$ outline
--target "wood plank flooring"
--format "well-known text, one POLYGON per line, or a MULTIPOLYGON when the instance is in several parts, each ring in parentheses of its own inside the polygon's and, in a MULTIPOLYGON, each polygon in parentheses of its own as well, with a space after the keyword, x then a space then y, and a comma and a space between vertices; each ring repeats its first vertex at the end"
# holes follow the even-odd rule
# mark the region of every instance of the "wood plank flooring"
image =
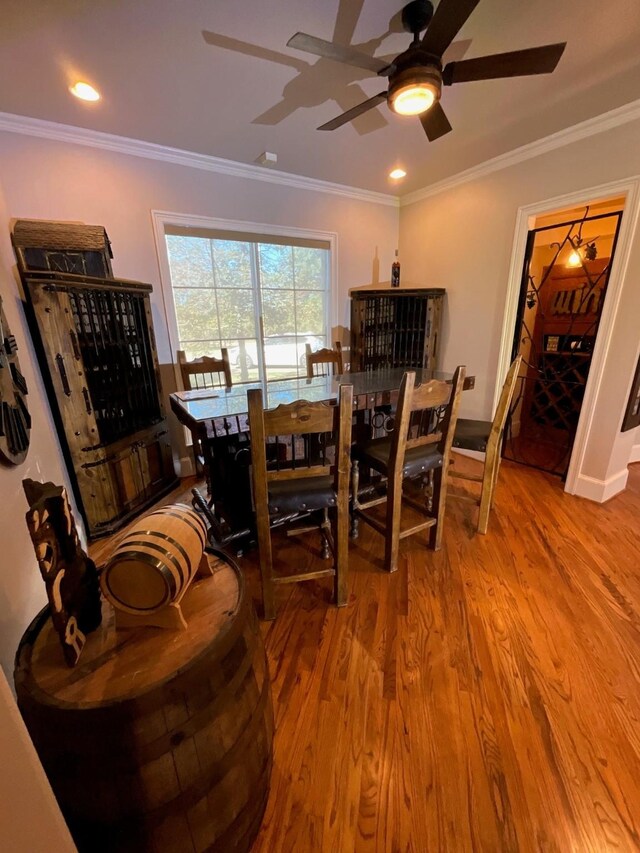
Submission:
MULTIPOLYGON (((276 721, 275 759, 270 800, 254 852, 302 851, 429 851, 640 851, 640 465, 632 466, 627 492, 600 506, 563 494, 559 479, 506 462, 502 465, 495 507, 486 537, 475 535, 475 508, 466 502, 449 502, 442 551, 427 552, 422 534, 402 541, 399 570, 392 577, 382 572, 382 538, 364 526, 350 553, 349 604, 339 610, 328 603, 330 582, 320 581, 279 589, 277 619, 263 627, 270 665, 276 721)), ((279 541, 276 555, 322 565, 316 537, 279 541)), ((255 598, 259 592, 256 554, 241 560, 255 598)), ((467 470, 480 471, 479 464, 457 457, 467 470)))

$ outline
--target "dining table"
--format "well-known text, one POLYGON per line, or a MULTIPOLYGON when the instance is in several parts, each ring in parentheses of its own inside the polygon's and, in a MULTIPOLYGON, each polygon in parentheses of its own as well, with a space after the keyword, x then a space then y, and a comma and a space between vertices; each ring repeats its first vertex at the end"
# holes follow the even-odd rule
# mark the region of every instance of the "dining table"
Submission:
MULTIPOLYGON (((341 385, 349 384, 353 386, 354 425, 379 432, 388 431, 392 425, 392 413, 397 400, 402 377, 408 368, 386 368, 378 370, 311 377, 303 377, 237 384, 227 388, 212 388, 173 392, 170 396, 170 405, 179 422, 198 438, 202 448, 207 479, 208 501, 194 489, 194 504, 206 514, 210 527, 210 538, 213 548, 222 547, 233 541, 242 539, 251 534, 253 527, 253 514, 250 495, 250 454, 247 391, 256 388, 262 389, 265 409, 269 409, 298 400, 332 402, 337 400, 341 385)), ((436 380, 451 382, 453 373, 415 368, 417 385, 436 380)), ((475 376, 466 375, 463 390, 475 388, 475 376)))

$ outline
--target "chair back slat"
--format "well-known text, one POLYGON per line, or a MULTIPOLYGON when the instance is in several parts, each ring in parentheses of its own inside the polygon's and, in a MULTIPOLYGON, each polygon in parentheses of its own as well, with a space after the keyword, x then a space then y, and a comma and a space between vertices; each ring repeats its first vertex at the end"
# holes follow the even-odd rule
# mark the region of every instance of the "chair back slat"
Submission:
POLYGON ((418 386, 414 386, 411 399, 411 411, 421 411, 435 408, 444 405, 449 401, 452 385, 445 381, 439 380, 431 380, 418 386))
POLYGON ((327 465, 311 465, 307 467, 297 467, 283 468, 279 470, 267 470, 267 481, 272 482, 313 477, 322 477, 330 475, 333 470, 333 466, 327 465))
POLYGON ((325 368, 326 365, 331 365, 334 375, 341 375, 344 371, 342 348, 341 342, 337 341, 334 349, 324 348, 312 353, 310 344, 305 344, 306 354, 307 378, 314 378, 314 376, 327 375, 325 368))
POLYGON ((320 402, 313 403, 302 400, 287 404, 282 404, 275 408, 264 412, 265 434, 269 436, 300 435, 333 431, 338 417, 338 407, 328 403, 320 402))
POLYGON ((230 365, 227 348, 221 348, 221 359, 208 356, 203 356, 191 361, 187 361, 185 352, 181 350, 176 351, 185 390, 194 390, 219 387, 232 387, 232 381, 230 365))

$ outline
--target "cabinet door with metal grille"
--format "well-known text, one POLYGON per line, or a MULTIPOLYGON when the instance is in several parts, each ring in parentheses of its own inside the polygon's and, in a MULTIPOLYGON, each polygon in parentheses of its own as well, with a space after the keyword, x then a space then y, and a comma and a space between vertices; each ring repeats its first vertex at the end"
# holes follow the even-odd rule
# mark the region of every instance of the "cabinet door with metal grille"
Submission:
POLYGON ((351 371, 366 371, 400 367, 413 368, 437 369, 438 340, 444 289, 428 289, 408 288, 393 290, 355 290, 351 292, 351 371))
POLYGON ((169 437, 161 401, 157 359, 152 329, 149 302, 150 286, 133 282, 41 273, 24 276, 30 319, 43 364, 52 408, 64 435, 70 471, 90 536, 109 533, 175 482, 169 437))

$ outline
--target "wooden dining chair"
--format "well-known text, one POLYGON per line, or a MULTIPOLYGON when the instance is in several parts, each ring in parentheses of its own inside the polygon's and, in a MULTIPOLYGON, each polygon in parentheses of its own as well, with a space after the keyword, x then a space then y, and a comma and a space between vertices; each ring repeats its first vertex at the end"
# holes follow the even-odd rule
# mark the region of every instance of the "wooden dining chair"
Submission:
POLYGON ((313 378, 314 376, 327 375, 326 365, 332 365, 333 375, 341 375, 344 371, 342 348, 341 342, 337 341, 334 349, 324 348, 312 353, 310 344, 306 343, 306 358, 307 378, 313 378))
POLYGON ((501 454, 504 432, 518 377, 522 359, 520 355, 511 364, 503 386, 493 421, 485 421, 465 419, 458 419, 453 440, 453 447, 485 453, 483 473, 480 475, 456 471, 454 463, 449 468, 449 477, 481 483, 480 497, 476 497, 452 491, 448 494, 451 498, 472 502, 479 507, 477 530, 481 535, 487 533, 490 512, 493 505, 501 459, 501 454))
POLYGON ((339 606, 346 604, 348 558, 350 446, 353 386, 340 386, 338 405, 300 400, 265 412, 261 389, 248 390, 249 427, 251 439, 252 479, 262 586, 264 619, 272 619, 275 615, 275 590, 278 585, 329 576, 334 577, 334 601, 339 606), (297 519, 308 519, 315 512, 322 516, 319 524, 294 528, 291 533, 306 533, 319 529, 323 539, 323 557, 333 552, 332 568, 283 574, 274 572, 271 529, 297 519), (305 439, 315 435, 318 440, 311 443, 305 439), (335 510, 333 525, 328 510, 335 510), (316 449, 312 454, 308 449, 311 445, 316 449))
POLYGON ((230 365, 227 348, 221 348, 221 358, 203 356, 188 362, 184 351, 178 349, 177 356, 185 390, 193 390, 220 387, 232 388, 232 381, 230 365))
MULTIPOLYGON (((232 380, 227 348, 221 348, 221 358, 204 356, 188 361, 184 350, 177 350, 177 357, 183 382, 184 390, 197 390, 211 388, 232 388, 232 380)), ((200 475, 205 468, 203 451, 200 436, 191 430, 192 443, 195 471, 196 475, 200 475)), ((207 476, 207 489, 210 493, 210 483, 207 476)))
POLYGON ((452 384, 438 380, 432 380, 415 387, 415 371, 408 371, 404 374, 400 388, 393 430, 388 437, 375 438, 354 446, 352 450, 352 511, 357 519, 364 521, 385 537, 384 568, 391 573, 397 569, 400 539, 429 528, 429 546, 437 551, 441 546, 447 487, 446 471, 448 467, 451 447, 466 370, 460 365, 455 372, 452 384), (360 465, 386 476, 386 494, 366 501, 360 499, 360 465), (428 494, 423 494, 424 500, 417 500, 402 492, 405 479, 426 481, 433 471, 433 485, 428 494), (400 528, 403 501, 424 516, 424 520, 405 529, 400 528), (370 509, 386 501, 386 521, 382 522, 369 513, 370 509))

